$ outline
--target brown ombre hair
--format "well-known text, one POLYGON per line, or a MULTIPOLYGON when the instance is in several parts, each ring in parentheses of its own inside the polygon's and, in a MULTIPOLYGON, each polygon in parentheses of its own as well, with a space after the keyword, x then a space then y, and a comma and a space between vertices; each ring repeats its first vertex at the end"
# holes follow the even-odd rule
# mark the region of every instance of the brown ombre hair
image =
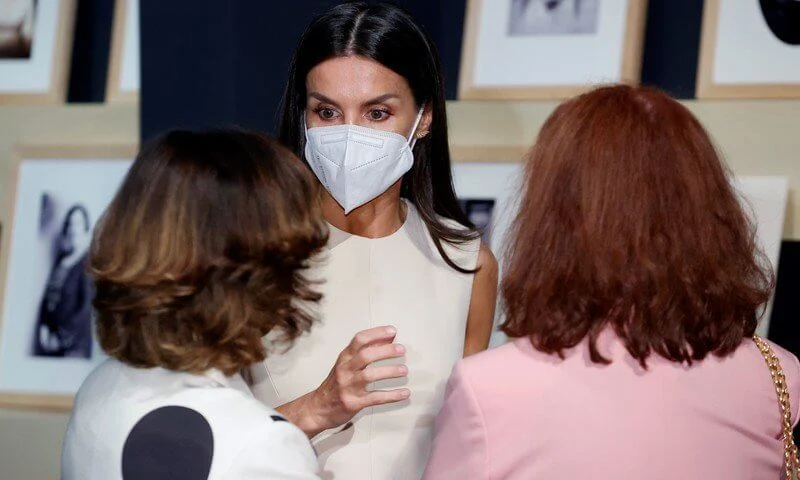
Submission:
POLYGON ((734 351, 744 338, 754 335, 760 307, 769 299, 774 274, 756 244, 754 231, 729 181, 730 174, 704 128, 685 107, 657 89, 617 85, 599 88, 561 104, 547 120, 528 156, 520 209, 511 228, 502 292, 507 318, 501 329, 511 337, 529 337, 537 350, 558 355, 588 338, 592 362, 609 363, 597 349, 596 340, 601 331, 611 326, 633 357, 646 367, 646 358, 653 352, 670 360, 689 363, 712 353, 721 357, 734 351))
POLYGON ((276 327, 288 342, 310 327, 313 318, 297 303, 318 301, 320 297, 303 274, 308 258, 323 246, 328 236, 317 201, 317 184, 301 161, 271 138, 235 130, 216 130, 207 132, 172 131, 155 140, 138 155, 122 185, 97 227, 91 250, 90 269, 95 279, 99 343, 107 354, 135 367, 156 367, 199 373, 214 367, 229 375, 266 357, 261 337, 276 327))

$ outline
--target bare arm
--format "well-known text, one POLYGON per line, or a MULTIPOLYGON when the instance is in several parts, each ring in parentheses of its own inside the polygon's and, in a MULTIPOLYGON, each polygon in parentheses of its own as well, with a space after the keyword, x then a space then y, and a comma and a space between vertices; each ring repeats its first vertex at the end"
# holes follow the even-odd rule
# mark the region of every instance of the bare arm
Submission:
POLYGON ((278 411, 310 437, 313 437, 325 430, 339 426, 352 419, 355 414, 367 407, 402 401, 410 396, 410 391, 404 388, 385 390, 368 391, 367 386, 371 383, 384 379, 404 377, 407 373, 406 365, 370 366, 373 362, 402 356, 406 349, 401 345, 393 343, 396 333, 394 327, 383 327, 371 328, 357 333, 349 345, 342 351, 328 376, 317 389, 277 408, 278 411))
POLYGON ((489 248, 482 243, 477 262, 478 270, 474 276, 467 323, 463 356, 465 357, 485 350, 488 346, 494 322, 494 318, 498 285, 498 266, 497 261, 489 248))

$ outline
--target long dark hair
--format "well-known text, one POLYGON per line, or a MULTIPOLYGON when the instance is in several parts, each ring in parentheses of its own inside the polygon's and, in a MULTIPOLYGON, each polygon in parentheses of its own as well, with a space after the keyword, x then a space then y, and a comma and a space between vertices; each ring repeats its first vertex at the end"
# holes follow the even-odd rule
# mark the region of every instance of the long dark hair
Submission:
MULTIPOLYGON (((81 217, 84 223, 83 232, 89 232, 91 229, 89 213, 85 206, 78 204, 73 204, 68 210, 64 217, 60 230, 60 234, 56 243, 56 262, 54 268, 64 258, 70 255, 71 251, 65 246, 68 231, 70 226, 74 220, 73 217, 81 217)), ((73 244, 70 248, 74 248, 73 244)))
POLYGON ((438 53, 426 33, 407 12, 396 6, 384 3, 348 2, 334 7, 315 19, 304 32, 290 65, 288 82, 283 100, 279 132, 280 140, 299 156, 303 156, 305 141, 304 111, 306 106, 306 77, 310 70, 324 61, 336 57, 355 55, 374 60, 405 78, 411 89, 418 108, 429 104, 432 112, 430 135, 418 140, 414 148, 414 166, 403 178, 401 194, 416 206, 431 235, 438 251, 448 265, 464 274, 473 272, 456 265, 447 255, 442 246, 442 240, 451 244, 460 244, 478 237, 478 232, 461 209, 454 192, 451 171, 443 81, 438 53), (444 223, 441 217, 456 221, 465 228, 454 228, 444 223))
POLYGON ((66 235, 67 232, 71 223, 73 214, 78 213, 83 217, 84 223, 84 227, 83 231, 88 232, 91 228, 89 216, 87 209, 82 205, 76 204, 71 206, 64 217, 62 224, 61 231, 61 236, 66 235))

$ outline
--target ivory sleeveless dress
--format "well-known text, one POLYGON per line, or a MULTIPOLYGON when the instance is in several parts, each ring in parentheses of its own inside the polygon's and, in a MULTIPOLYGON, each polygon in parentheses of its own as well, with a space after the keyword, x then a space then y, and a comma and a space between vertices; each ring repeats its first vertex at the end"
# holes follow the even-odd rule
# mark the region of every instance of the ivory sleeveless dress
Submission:
MULTIPOLYGON (((419 479, 423 473, 431 445, 434 419, 443 402, 444 386, 456 362, 462 357, 467 317, 474 275, 460 273, 447 265, 438 252, 419 213, 409 201, 404 226, 387 237, 372 239, 351 235, 332 226, 328 246, 316 260, 309 277, 323 280, 320 290, 324 296, 319 306, 318 322, 285 353, 274 349, 262 368, 253 368, 253 392, 257 398, 272 407, 288 402, 318 387, 333 366, 339 354, 349 343, 356 332, 375 326, 391 324, 398 328, 396 342, 406 346, 405 360, 409 370, 407 379, 377 382, 372 389, 407 387, 411 392, 410 399, 402 403, 365 409, 348 425, 321 433, 311 441, 319 458, 323 479, 358 480, 419 479)), ((456 247, 444 243, 445 252, 460 266, 475 269, 481 241, 477 239, 456 247)), ((402 363, 401 358, 383 363, 402 363)))

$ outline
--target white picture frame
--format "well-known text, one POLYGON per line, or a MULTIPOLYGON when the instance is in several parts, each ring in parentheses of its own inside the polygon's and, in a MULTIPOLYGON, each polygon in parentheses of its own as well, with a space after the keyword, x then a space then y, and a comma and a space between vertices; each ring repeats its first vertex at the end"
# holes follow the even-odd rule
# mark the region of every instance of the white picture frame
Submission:
POLYGON ((789 44, 782 40, 776 32, 774 24, 770 25, 761 2, 753 0, 705 0, 704 9, 696 95, 698 99, 773 98, 800 98, 800 44, 789 44))
POLYGON ((0 247, 0 345, 0 406, 67 411, 71 407, 75 393, 84 379, 105 357, 96 343, 91 303, 93 288, 85 269, 85 261, 94 225, 114 196, 135 155, 135 147, 124 145, 57 147, 22 146, 15 149, 12 162, 15 181, 10 190, 13 208, 11 220, 4 225, 0 247))
MULTIPOLYGON (((760 247, 772 267, 777 279, 778 268, 789 194, 789 178, 781 176, 748 176, 744 175, 734 178, 733 183, 734 187, 742 200, 744 209, 756 228, 756 238, 760 247)), ((757 330, 762 337, 767 338, 770 325, 770 319, 774 297, 774 291, 766 306, 757 330)))
POLYGON ((582 92, 599 83, 639 83, 647 4, 647 0, 562 0, 550 9, 551 2, 543 0, 468 0, 459 85, 459 99, 464 100, 526 100, 567 98, 582 92))
POLYGON ((2 13, 8 16, 7 20, 0 18, 0 23, 9 22, 5 32, 0 35, 2 42, 0 57, 0 104, 57 104, 65 101, 68 83, 77 0, 16 0, 2 13), (11 44, 25 47, 5 48, 11 44))
POLYGON ((140 33, 139 0, 116 0, 115 5, 112 39, 109 61, 109 66, 106 89, 106 101, 111 104, 138 104, 140 87, 140 33))
MULTIPOLYGON (((461 200, 480 199, 484 200, 489 199, 494 201, 494 206, 488 228, 491 233, 488 239, 488 245, 498 261, 499 273, 502 278, 504 249, 507 232, 517 208, 518 195, 522 180, 523 164, 519 162, 454 162, 452 168, 453 180, 456 196, 461 200)), ((503 322, 502 306, 498 295, 498 301, 495 318, 495 323, 490 340, 490 347, 502 345, 508 338, 496 328, 503 322)))

